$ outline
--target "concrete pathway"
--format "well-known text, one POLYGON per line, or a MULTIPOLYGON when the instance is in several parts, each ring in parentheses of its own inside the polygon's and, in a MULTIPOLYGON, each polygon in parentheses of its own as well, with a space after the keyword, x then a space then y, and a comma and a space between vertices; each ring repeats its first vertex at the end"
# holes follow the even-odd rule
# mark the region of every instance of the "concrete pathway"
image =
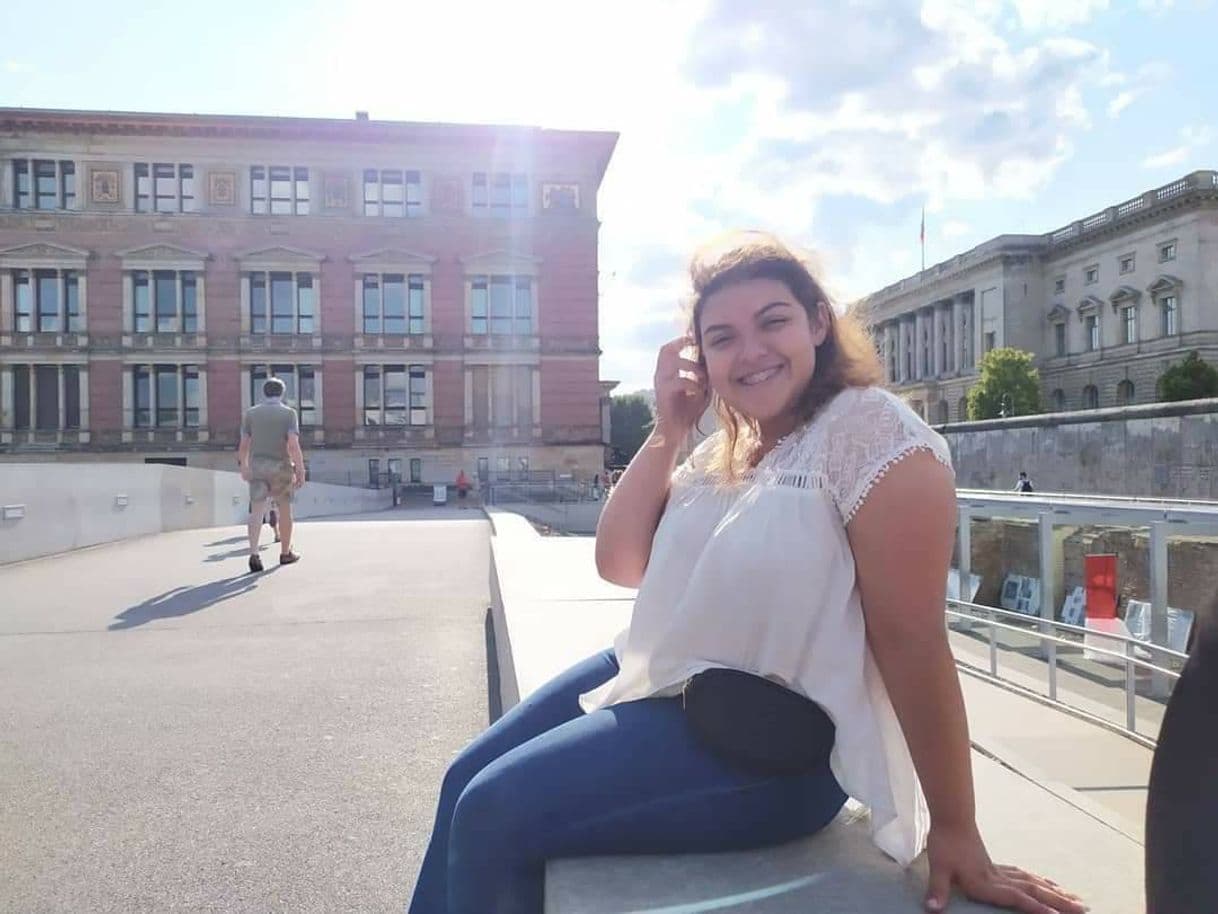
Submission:
POLYGON ((301 522, 297 531, 301 563, 279 569, 268 546, 264 575, 246 575, 242 528, 217 528, 160 535, 0 568, 0 880, 0 912, 386 912, 403 910, 431 827, 438 784, 449 759, 488 722, 486 639, 489 526, 480 512, 440 508, 301 522))

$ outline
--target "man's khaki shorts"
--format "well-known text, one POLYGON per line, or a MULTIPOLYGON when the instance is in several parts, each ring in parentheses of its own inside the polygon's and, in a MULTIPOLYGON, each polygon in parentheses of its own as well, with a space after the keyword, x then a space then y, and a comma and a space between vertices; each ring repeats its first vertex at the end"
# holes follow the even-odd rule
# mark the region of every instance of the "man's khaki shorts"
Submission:
POLYGON ((279 501, 292 499, 295 490, 294 481, 294 470, 291 462, 262 458, 254 458, 250 465, 249 496, 252 503, 269 497, 279 501))

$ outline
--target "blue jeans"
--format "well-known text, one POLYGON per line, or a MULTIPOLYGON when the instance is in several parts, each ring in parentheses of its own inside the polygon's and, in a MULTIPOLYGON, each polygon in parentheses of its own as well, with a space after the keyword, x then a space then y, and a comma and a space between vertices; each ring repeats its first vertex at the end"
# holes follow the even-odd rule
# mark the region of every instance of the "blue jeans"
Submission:
POLYGON ((583 714, 577 697, 616 676, 619 666, 611 649, 583 661, 541 687, 483 732, 453 761, 443 780, 434 827, 408 914, 541 914, 545 863, 550 858, 591 855, 713 852, 748 849, 787 841, 815 833, 835 817, 847 798, 827 766, 802 776, 758 777, 736 771, 700 746, 688 730, 679 698, 648 698, 583 714))

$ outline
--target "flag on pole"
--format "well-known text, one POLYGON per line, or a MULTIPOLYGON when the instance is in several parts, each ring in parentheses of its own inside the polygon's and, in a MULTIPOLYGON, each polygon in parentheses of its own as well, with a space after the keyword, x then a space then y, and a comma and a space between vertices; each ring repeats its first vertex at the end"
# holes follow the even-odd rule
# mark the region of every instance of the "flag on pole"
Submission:
POLYGON ((925 208, 923 205, 921 213, 920 240, 922 259, 922 270, 925 270, 925 208))

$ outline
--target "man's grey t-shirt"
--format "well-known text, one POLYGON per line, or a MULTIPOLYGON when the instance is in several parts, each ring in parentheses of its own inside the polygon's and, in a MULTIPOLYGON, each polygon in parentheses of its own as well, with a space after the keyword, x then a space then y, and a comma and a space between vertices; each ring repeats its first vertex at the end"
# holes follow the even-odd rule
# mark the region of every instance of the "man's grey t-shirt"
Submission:
POLYGON ((247 410, 244 415, 242 425, 242 434, 251 437, 250 458, 283 461, 288 460, 287 441, 288 434, 300 434, 296 411, 277 400, 268 400, 247 410))

